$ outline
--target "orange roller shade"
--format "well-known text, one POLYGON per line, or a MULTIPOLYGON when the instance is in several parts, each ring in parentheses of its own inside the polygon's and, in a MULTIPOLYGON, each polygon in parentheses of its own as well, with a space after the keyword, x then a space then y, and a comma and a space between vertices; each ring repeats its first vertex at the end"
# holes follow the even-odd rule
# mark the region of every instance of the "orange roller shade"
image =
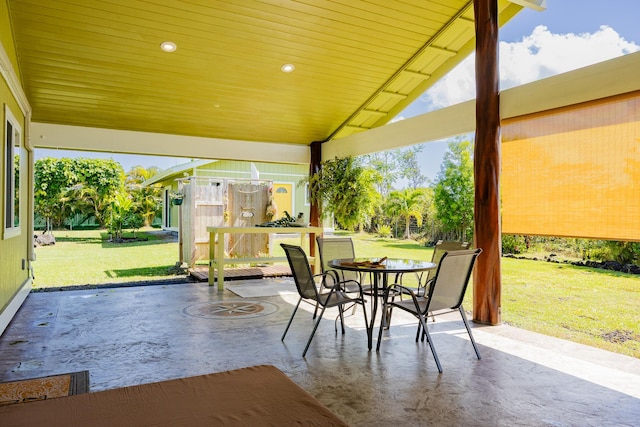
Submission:
POLYGON ((629 94, 514 119, 506 120, 502 122, 502 232, 508 234, 525 234, 635 241, 640 241, 640 91, 629 94))

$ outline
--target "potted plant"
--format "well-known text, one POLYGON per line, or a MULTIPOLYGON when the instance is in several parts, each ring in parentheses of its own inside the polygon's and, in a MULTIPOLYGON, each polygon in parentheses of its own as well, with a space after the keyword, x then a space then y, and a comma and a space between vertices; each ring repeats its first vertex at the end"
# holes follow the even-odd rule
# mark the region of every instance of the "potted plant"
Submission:
POLYGON ((183 201, 184 197, 184 194, 180 192, 172 192, 170 195, 171 200, 174 205, 181 205, 183 201))

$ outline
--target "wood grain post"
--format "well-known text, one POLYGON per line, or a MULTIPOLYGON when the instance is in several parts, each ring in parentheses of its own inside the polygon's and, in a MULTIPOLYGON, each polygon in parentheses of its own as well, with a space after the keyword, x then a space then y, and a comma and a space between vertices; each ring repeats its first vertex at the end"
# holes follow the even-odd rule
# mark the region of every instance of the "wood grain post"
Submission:
POLYGON ((473 312, 473 320, 480 323, 496 325, 501 323, 501 267, 500 263, 501 251, 500 202, 499 194, 501 158, 500 134, 499 87, 498 52, 498 23, 497 0, 474 0, 474 7, 476 38, 476 128, 474 160, 475 188, 475 246, 481 248, 483 252, 478 259, 474 273, 473 312))
MULTIPOLYGON (((309 175, 310 177, 319 171, 321 167, 322 153, 322 141, 313 141, 310 146, 310 164, 309 175)), ((317 202, 312 200, 310 206, 310 225, 316 227, 321 226, 320 221, 320 208, 317 202)), ((309 234, 309 240, 310 250, 309 256, 314 257, 316 256, 315 251, 315 234, 309 234)))

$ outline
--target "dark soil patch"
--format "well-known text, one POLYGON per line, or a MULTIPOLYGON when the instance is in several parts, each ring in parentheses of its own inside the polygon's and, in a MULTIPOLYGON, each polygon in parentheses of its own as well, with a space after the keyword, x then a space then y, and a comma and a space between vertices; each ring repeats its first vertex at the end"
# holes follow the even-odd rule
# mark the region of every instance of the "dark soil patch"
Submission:
POLYGON ((151 240, 155 241, 172 242, 178 242, 178 233, 173 231, 163 230, 152 230, 150 231, 141 232, 142 236, 138 236, 124 237, 113 239, 107 240, 111 243, 115 243, 122 244, 138 242, 145 242, 151 240))
POLYGON ((639 337, 636 336, 633 331, 626 330, 626 331, 616 330, 601 334, 601 337, 605 340, 614 343, 620 344, 629 341, 636 341, 639 337))
POLYGON ((111 239, 108 241, 111 243, 125 244, 124 243, 145 242, 149 240, 148 238, 136 237, 123 237, 119 238, 111 239))

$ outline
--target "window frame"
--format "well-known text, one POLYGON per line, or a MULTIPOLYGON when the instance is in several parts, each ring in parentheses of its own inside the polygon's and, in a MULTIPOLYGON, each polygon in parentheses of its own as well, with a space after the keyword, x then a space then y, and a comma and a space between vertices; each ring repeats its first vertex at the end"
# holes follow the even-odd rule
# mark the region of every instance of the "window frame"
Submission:
MULTIPOLYGON (((21 235, 20 213, 22 210, 22 198, 18 192, 18 208, 16 213, 15 205, 16 203, 16 171, 14 165, 16 152, 19 157, 19 161, 21 164, 22 154, 22 127, 17 119, 12 113, 7 104, 4 104, 4 117, 5 117, 3 129, 4 172, 3 223, 3 239, 5 240, 21 235)), ((17 191, 20 192, 20 185, 18 185, 17 191)))
POLYGON ((310 196, 310 189, 308 181, 306 184, 305 182, 304 193, 304 204, 305 206, 309 206, 311 205, 310 196))

